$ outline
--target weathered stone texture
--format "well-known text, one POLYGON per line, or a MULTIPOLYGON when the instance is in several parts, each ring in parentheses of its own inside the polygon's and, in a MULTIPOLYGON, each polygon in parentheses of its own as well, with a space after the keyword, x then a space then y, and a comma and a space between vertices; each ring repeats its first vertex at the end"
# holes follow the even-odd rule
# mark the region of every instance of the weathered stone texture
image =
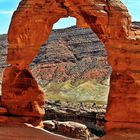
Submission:
POLYGON ((44 95, 42 91, 39 88, 36 81, 34 79, 32 75, 28 69, 18 69, 17 67, 13 67, 11 66, 7 68, 6 69, 4 72, 2 87, 2 106, 6 107, 7 108, 9 113, 13 115, 24 116, 38 117, 42 117, 45 114, 44 109, 44 95))
MULTIPOLYGON (((117 124, 119 122, 125 123, 128 122, 138 123, 140 114, 139 110, 140 90, 140 29, 136 26, 132 26, 131 22, 131 18, 125 6, 118 0, 93 0, 95 1, 89 0, 66 0, 68 1, 62 0, 22 0, 16 12, 14 13, 12 21, 10 26, 8 38, 9 44, 8 59, 8 63, 13 65, 5 71, 6 78, 4 78, 3 86, 7 84, 7 89, 3 88, 3 102, 6 102, 5 96, 9 96, 13 97, 13 92, 4 92, 10 88, 16 88, 13 90, 18 90, 20 87, 19 81, 22 79, 15 79, 19 77, 16 73, 21 73, 26 66, 32 61, 38 51, 40 46, 44 43, 47 38, 48 37, 54 23, 63 17, 72 16, 77 17, 77 25, 82 27, 89 26, 93 29, 100 39, 105 45, 106 49, 108 53, 108 63, 112 66, 113 72, 111 79, 111 83, 108 107, 107 113, 106 117, 108 122, 113 122, 117 124), (10 74, 14 79, 10 78, 10 74), (12 69, 12 73, 8 73, 11 71, 12 69), (11 85, 13 83, 16 85, 11 85)), ((35 98, 38 98, 36 94, 40 92, 37 85, 27 84, 30 90, 25 90, 25 95, 27 94, 35 98), (31 86, 35 86, 33 90, 31 86)), ((15 96, 15 100, 8 98, 7 101, 12 100, 19 103, 21 101, 23 93, 20 98, 16 97, 15 96)), ((111 130, 111 125, 107 125, 106 131, 111 130)), ((26 113, 20 113, 26 116, 26 113)), ((37 115, 36 111, 32 111, 37 115)), ((126 128, 128 127, 126 124, 126 128)), ((129 126, 131 128, 131 124, 129 126)))

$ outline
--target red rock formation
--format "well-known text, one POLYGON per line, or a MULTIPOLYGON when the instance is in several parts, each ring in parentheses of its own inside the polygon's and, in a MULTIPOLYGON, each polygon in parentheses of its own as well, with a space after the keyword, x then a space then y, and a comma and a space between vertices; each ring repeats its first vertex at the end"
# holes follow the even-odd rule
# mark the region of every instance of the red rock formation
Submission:
POLYGON ((13 115, 26 116, 37 117, 41 117, 45 114, 44 109, 44 95, 42 91, 40 90, 39 89, 37 83, 32 76, 28 69, 19 69, 16 67, 11 67, 13 66, 9 67, 4 71, 4 76, 2 86, 2 94, 3 92, 2 101, 2 105, 7 108, 9 113, 13 115))
MULTIPOLYGON (((108 53, 108 63, 112 66, 113 72, 111 78, 111 83, 108 107, 106 118, 108 122, 106 126, 106 130, 107 132, 115 128, 121 128, 122 124, 124 128, 131 128, 131 123, 135 124, 140 122, 139 118, 140 116, 139 106, 140 98, 139 94, 140 92, 140 48, 140 30, 135 27, 131 25, 131 18, 125 6, 118 0, 110 1, 112 0, 96 0, 92 1, 86 0, 75 0, 77 1, 70 0, 64 1, 66 0, 33 0, 22 0, 16 12, 14 13, 12 21, 10 26, 8 38, 9 43, 8 62, 12 66, 5 71, 6 78, 4 78, 3 87, 3 91, 2 101, 6 107, 9 102, 12 104, 17 103, 22 106, 23 100, 22 101, 22 96, 27 94, 27 97, 35 97, 31 100, 35 101, 40 92, 37 85, 27 84, 30 90, 25 90, 25 92, 22 92, 22 86, 18 82, 25 78, 17 74, 27 71, 29 73, 26 69, 27 65, 31 62, 37 53, 40 46, 44 43, 48 36, 51 30, 54 23, 63 17, 72 16, 77 18, 77 25, 82 27, 87 25, 91 27, 105 45, 108 53), (13 95, 7 89, 12 88, 10 87, 14 88, 14 92, 20 88, 21 86, 21 92, 19 92, 23 94, 17 95, 14 93, 14 100, 12 99, 13 95), (18 76, 22 78, 20 80, 16 79, 18 76), (12 85, 13 82, 16 85, 12 85), (112 125, 112 121, 115 125, 112 125), (118 121, 121 125, 118 125, 118 121), (34 86, 34 89, 31 87, 34 86), (127 123, 128 125, 124 125, 127 123)), ((13 114, 24 115, 28 115, 28 106, 27 110, 23 109, 24 113, 16 111, 13 111, 14 105, 8 111, 12 110, 13 114)), ((38 116, 38 111, 33 111, 33 116, 38 116)), ((26 97, 24 98, 28 102, 26 97)), ((33 78, 31 78, 34 82, 33 78)))

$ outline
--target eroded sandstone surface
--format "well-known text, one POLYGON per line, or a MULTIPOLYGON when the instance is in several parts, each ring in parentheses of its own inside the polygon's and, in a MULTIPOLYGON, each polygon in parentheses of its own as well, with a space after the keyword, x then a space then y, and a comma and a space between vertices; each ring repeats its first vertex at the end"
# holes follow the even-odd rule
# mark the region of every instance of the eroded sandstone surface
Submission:
POLYGON ((3 80, 2 87, 3 92, 8 93, 7 95, 5 94, 2 95, 2 106, 6 107, 7 108, 9 113, 13 115, 25 116, 32 117, 41 117, 45 114, 44 109, 44 96, 43 92, 39 89, 37 83, 33 77, 29 70, 25 69, 19 69, 16 67, 8 67, 4 72, 3 76, 3 80), (14 102, 15 104, 12 103, 14 102), (22 101, 22 105, 21 103, 22 101))
MULTIPOLYGON (((33 0, 35 1, 27 0, 22 0, 17 10, 14 14, 10 27, 8 37, 9 44, 8 57, 8 63, 11 64, 10 69, 16 67, 22 71, 24 69, 28 70, 28 66, 32 61, 37 53, 40 47, 45 41, 48 37, 52 29, 53 24, 62 17, 73 16, 77 18, 77 25, 83 27, 89 26, 93 29, 100 39, 105 45, 108 55, 108 61, 111 66, 113 71, 112 73, 110 85, 110 92, 107 111, 106 117, 107 121, 106 130, 107 133, 114 129, 127 128, 134 129, 138 129, 140 128, 139 124, 140 120, 139 119, 140 113, 139 109, 140 95, 139 97, 140 89, 140 29, 137 28, 137 26, 132 26, 131 18, 126 7, 118 0, 93 0, 79 0, 75 1, 71 0, 64 1, 66 0, 33 0)), ((7 96, 10 93, 2 89, 3 94, 2 99, 6 101, 3 97, 7 96)), ((36 85, 36 89, 38 88, 36 85)), ((31 93, 27 91, 29 94, 31 93)))

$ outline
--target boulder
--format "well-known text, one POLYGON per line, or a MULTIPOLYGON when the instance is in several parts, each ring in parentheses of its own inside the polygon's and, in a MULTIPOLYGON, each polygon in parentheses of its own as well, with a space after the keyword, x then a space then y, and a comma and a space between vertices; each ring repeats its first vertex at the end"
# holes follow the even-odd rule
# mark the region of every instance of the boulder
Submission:
POLYGON ((44 129, 51 131, 55 131, 56 130, 56 126, 54 121, 48 120, 47 121, 43 121, 44 127, 44 129))
POLYGON ((58 133, 65 136, 69 137, 83 140, 87 140, 89 136, 89 132, 87 128, 88 127, 84 125, 79 123, 69 121, 65 122, 54 121, 48 120, 50 121, 44 121, 44 128, 47 130, 54 131, 52 132, 58 133))

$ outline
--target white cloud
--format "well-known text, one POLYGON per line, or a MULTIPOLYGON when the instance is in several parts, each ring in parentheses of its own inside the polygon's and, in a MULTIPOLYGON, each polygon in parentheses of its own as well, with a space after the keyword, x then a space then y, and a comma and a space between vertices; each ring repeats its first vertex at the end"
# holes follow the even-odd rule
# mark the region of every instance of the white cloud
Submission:
POLYGON ((9 11, 5 10, 0 10, 0 14, 13 14, 14 10, 9 11))

